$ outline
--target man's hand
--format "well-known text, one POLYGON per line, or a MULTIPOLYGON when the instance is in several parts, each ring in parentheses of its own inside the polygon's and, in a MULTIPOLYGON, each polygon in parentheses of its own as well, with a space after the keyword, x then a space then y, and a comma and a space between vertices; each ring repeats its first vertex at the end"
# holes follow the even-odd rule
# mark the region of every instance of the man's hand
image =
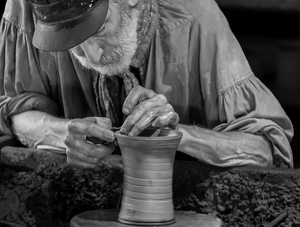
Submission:
POLYGON ((67 131, 64 140, 66 147, 67 161, 70 165, 79 167, 88 168, 94 168, 98 164, 101 159, 110 154, 114 151, 115 147, 114 142, 115 138, 114 134, 111 130, 112 127, 111 122, 108 118, 94 117, 90 117, 83 119, 76 119, 70 120, 66 123, 67 127, 66 126, 67 131), (87 139, 92 138, 94 139, 87 139))
POLYGON ((175 129, 179 121, 179 117, 172 107, 168 102, 164 95, 157 94, 153 91, 147 89, 140 86, 135 86, 131 91, 127 97, 124 103, 123 108, 123 113, 128 116, 121 128, 120 132, 123 134, 127 134, 131 136, 135 136, 141 133, 145 129, 150 126, 156 127, 160 127, 167 126, 171 128, 175 129))

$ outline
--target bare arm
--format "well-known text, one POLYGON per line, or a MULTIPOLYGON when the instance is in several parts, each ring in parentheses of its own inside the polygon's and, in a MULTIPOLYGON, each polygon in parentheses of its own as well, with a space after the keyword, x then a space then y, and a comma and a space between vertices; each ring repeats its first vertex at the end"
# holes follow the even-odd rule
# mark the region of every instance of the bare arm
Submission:
POLYGON ((273 162, 272 152, 272 148, 267 140, 263 136, 240 132, 217 132, 196 126, 192 126, 178 125, 178 129, 183 133, 183 137, 178 148, 178 150, 209 164, 222 167, 249 165, 261 166, 265 167, 272 166, 273 162))
POLYGON ((115 140, 114 132, 111 131, 111 122, 108 118, 92 117, 81 119, 74 119, 70 120, 57 118, 45 113, 37 111, 29 111, 22 113, 11 116, 13 132, 21 142, 29 147, 35 147, 38 145, 48 145, 60 148, 66 149, 67 161, 70 165, 86 168, 93 168, 99 163, 101 159, 111 154, 115 148, 113 141, 115 140), (86 140, 86 137, 95 137, 99 143, 94 144, 86 140), (109 143, 103 143, 104 141, 109 143))
POLYGON ((67 128, 67 120, 58 118, 50 115, 46 113, 38 111, 29 111, 14 115, 11 118, 12 122, 12 126, 13 132, 18 139, 25 145, 29 147, 35 147, 38 145, 48 145, 60 148, 66 148, 63 140, 66 136, 67 128))
POLYGON ((178 130, 182 132, 183 136, 178 148, 178 150, 209 164, 222 167, 249 165, 262 166, 264 167, 273 165, 272 148, 267 140, 263 136, 250 134, 242 132, 217 132, 196 126, 189 126, 178 124, 179 118, 172 107, 168 103, 166 99, 150 90, 137 86, 130 93, 124 103, 123 109, 129 110, 124 113, 129 115, 121 128, 121 132, 129 133, 129 135, 137 135, 150 125, 158 127, 168 126, 174 128, 177 126, 178 130))

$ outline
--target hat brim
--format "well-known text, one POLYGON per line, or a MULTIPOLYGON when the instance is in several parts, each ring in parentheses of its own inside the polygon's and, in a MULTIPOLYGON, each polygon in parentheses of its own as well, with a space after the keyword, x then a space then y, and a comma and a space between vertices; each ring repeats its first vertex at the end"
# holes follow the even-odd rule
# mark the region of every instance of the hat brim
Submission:
POLYGON ((83 42, 99 30, 105 19, 107 14, 108 8, 108 0, 102 0, 93 10, 82 16, 69 21, 64 22, 56 24, 49 25, 37 20, 32 42, 35 47, 41 50, 54 52, 59 51, 64 51, 70 49, 83 42))

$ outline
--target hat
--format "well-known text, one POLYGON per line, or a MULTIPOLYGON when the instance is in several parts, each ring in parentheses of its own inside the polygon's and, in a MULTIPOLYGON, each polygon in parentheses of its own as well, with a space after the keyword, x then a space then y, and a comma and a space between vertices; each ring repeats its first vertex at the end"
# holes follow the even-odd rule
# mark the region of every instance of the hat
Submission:
POLYGON ((108 9, 108 0, 26 0, 31 4, 32 10, 37 20, 35 31, 33 37, 33 44, 36 48, 47 51, 62 51, 67 50, 83 42, 97 31, 101 26, 105 20, 108 9))

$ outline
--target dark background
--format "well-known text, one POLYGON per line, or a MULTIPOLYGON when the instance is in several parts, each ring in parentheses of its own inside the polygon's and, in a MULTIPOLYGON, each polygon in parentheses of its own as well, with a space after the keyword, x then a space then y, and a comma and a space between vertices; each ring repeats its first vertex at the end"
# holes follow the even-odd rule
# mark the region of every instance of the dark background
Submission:
MULTIPOLYGON (((245 53, 254 72, 273 93, 277 98, 294 124, 295 135, 291 145, 293 149, 295 168, 300 168, 300 138, 299 134, 300 124, 300 31, 300 10, 292 8, 286 9, 280 9, 280 7, 274 7, 261 9, 260 7, 242 7, 229 4, 225 6, 220 3, 220 7, 226 16, 233 31, 240 43, 245 53)), ((3 13, 6 0, 0 0, 0 16, 3 13)))
POLYGON ((0 4, 0 15, 2 16, 4 9, 6 1, 7 0, 0 0, 1 1, 0 4))

